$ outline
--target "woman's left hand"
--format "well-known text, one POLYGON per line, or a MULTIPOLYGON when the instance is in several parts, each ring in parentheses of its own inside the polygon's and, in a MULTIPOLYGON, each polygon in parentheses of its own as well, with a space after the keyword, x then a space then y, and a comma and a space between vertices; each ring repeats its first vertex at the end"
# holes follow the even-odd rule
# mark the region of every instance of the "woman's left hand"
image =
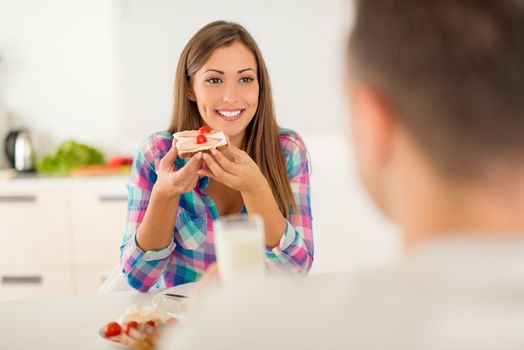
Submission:
POLYGON ((208 169, 200 169, 197 173, 204 176, 207 176, 220 182, 231 188, 243 193, 250 193, 262 189, 267 185, 267 181, 255 162, 247 153, 237 148, 229 143, 226 150, 222 152, 215 150, 211 150, 211 155, 204 152, 203 157, 208 169))

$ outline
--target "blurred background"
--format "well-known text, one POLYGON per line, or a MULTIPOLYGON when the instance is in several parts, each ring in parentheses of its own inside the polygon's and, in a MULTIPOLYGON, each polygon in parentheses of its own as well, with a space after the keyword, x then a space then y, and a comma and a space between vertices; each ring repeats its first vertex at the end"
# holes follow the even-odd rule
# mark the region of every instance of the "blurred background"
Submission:
POLYGON ((311 156, 315 254, 312 273, 325 273, 390 263, 399 257, 399 238, 395 230, 374 208, 355 177, 346 121, 348 109, 345 103, 343 58, 346 34, 351 24, 352 4, 350 0, 273 0, 269 1, 211 0, 177 1, 155 0, 0 0, 0 169, 0 300, 96 292, 110 270, 117 265, 126 216, 126 185, 130 161, 140 141, 153 132, 165 129, 169 124, 174 76, 180 52, 193 34, 210 21, 221 19, 238 22, 246 27, 258 42, 269 68, 279 124, 302 134, 311 156))

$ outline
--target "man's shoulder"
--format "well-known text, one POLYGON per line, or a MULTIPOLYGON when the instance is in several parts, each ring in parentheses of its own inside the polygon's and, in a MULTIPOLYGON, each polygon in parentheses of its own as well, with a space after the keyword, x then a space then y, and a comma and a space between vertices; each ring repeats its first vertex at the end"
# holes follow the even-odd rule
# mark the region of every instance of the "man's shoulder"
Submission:
POLYGON ((372 310, 364 311, 371 300, 380 297, 376 294, 367 296, 363 291, 377 291, 372 286, 382 273, 375 271, 371 275, 353 272, 316 275, 311 275, 304 279, 288 278, 276 278, 254 281, 228 289, 219 290, 208 296, 202 305, 201 311, 193 324, 172 338, 173 344, 178 344, 181 348, 196 349, 205 349, 210 347, 227 348, 239 348, 262 349, 273 348, 277 343, 279 348, 304 348, 308 349, 321 348, 337 348, 348 341, 347 330, 371 319, 383 315, 372 310), (235 330, 235 336, 229 339, 225 334, 229 330, 235 330), (208 334, 204 339, 197 334, 208 334))
MULTIPOLYGON (((524 295, 524 263, 524 244, 517 248, 515 244, 482 248, 479 243, 472 242, 463 246, 458 243, 424 250, 388 267, 356 271, 308 276, 304 279, 275 279, 258 281, 215 293, 208 298, 203 306, 203 312, 195 323, 191 335, 185 339, 193 345, 187 348, 200 349, 220 344, 219 348, 243 348, 260 349, 273 347, 277 343, 282 348, 334 349, 347 348, 400 348, 404 349, 425 348, 437 340, 443 349, 465 343, 465 348, 474 348, 488 339, 509 339, 507 344, 524 346, 524 333, 514 326, 524 323, 524 314, 514 311, 524 309, 524 300, 518 296, 524 295), (474 325, 474 336, 466 330, 456 332, 457 327, 468 327, 474 325), (198 345, 194 340, 199 334, 208 335, 198 345), (225 339, 227 330, 234 330, 235 338, 225 339), (480 315, 491 315, 487 319, 480 315)), ((511 349, 502 345, 500 349, 511 349)))

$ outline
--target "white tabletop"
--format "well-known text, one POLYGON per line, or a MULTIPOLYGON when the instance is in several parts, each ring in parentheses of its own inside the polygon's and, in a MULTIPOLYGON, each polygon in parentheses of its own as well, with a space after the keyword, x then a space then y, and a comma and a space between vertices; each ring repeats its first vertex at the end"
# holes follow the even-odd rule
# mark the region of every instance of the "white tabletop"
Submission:
POLYGON ((148 293, 140 293, 136 291, 117 292, 104 294, 86 295, 44 299, 38 299, 0 302, 0 349, 8 349, 12 350, 27 349, 79 350, 84 349, 114 349, 119 347, 100 337, 98 333, 100 328, 109 322, 118 320, 128 306, 134 304, 140 306, 151 304, 153 298, 160 290, 155 290, 148 293))

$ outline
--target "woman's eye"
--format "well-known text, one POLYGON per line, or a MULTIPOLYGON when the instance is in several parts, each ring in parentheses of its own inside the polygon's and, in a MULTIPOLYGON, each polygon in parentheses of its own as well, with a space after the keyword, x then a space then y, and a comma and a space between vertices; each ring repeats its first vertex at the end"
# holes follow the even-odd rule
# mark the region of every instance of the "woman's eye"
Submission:
POLYGON ((253 79, 255 78, 249 77, 242 77, 240 80, 241 83, 250 83, 255 80, 253 79))
POLYGON ((211 84, 217 84, 222 82, 221 79, 217 78, 210 78, 205 81, 211 84))

